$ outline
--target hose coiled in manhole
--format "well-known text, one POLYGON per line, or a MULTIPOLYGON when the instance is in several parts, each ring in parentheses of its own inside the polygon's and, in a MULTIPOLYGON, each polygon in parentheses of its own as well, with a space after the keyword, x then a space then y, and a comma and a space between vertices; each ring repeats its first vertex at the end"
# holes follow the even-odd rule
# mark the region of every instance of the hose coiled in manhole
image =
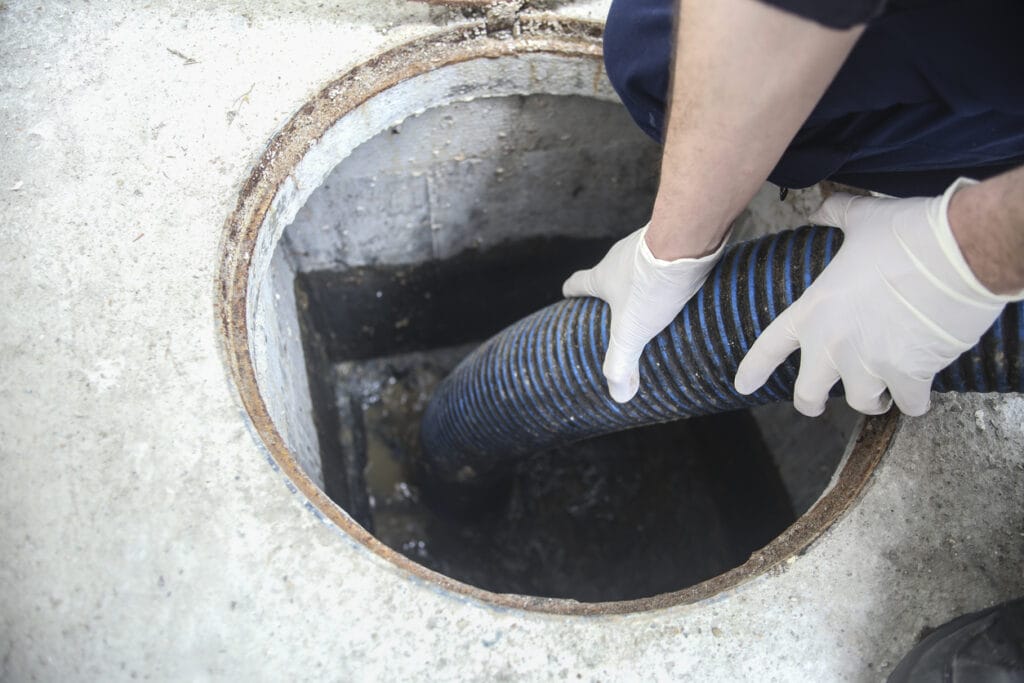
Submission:
MULTIPOLYGON (((601 369, 608 340, 609 308, 603 301, 589 297, 561 301, 518 321, 477 348, 440 384, 429 404, 422 423, 422 465, 430 477, 451 482, 482 481, 489 474, 521 456, 598 435, 644 425, 792 399, 800 354, 793 354, 756 393, 744 397, 732 387, 736 369, 758 334, 809 286, 841 246, 843 234, 836 228, 804 227, 736 245, 727 251, 704 285, 675 320, 648 345, 640 361, 640 391, 628 404, 618 404, 609 398, 601 369)), ((933 391, 1024 392, 1022 345, 1024 334, 1024 303, 1010 304, 981 341, 935 378, 933 391)))

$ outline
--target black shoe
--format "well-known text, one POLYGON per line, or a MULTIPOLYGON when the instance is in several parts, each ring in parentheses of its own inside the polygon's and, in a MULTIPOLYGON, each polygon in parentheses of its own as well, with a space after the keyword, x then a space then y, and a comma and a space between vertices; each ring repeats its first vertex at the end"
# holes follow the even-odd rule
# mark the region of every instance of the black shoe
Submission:
POLYGON ((922 640, 907 654, 888 678, 888 683, 1024 683, 1024 598, 971 614, 965 615, 939 627, 922 640))

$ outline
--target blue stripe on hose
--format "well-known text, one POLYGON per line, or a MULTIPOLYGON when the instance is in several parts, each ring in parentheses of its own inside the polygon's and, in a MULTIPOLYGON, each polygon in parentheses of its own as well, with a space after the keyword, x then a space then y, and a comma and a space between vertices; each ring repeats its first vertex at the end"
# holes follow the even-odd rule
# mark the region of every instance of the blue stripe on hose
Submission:
POLYGON ((611 398, 607 387, 607 381, 604 377, 603 370, 604 355, 610 344, 611 307, 602 302, 598 302, 600 319, 597 328, 598 334, 589 334, 589 347, 599 378, 599 384, 603 388, 602 405, 614 411, 620 420, 620 424, 630 422, 642 416, 636 401, 632 401, 625 403, 618 403, 611 398))
MULTIPOLYGON (((575 381, 575 386, 583 388, 582 395, 588 396, 599 396, 594 391, 588 390, 585 376, 581 374, 582 361, 580 357, 574 354, 579 352, 579 348, 577 344, 572 343, 571 337, 566 334, 564 347, 569 361, 569 367, 575 381)), ((568 304, 574 320, 578 317, 583 318, 577 314, 582 308, 586 300, 582 299, 575 299, 568 304)), ((578 331, 582 327, 582 323, 573 328, 578 331)))
MULTIPOLYGON (((747 288, 747 298, 752 325, 755 331, 755 335, 759 334, 759 328, 757 323, 756 294, 753 284, 758 252, 761 242, 754 241, 742 244, 736 249, 737 256, 732 273, 731 281, 732 295, 731 306, 736 332, 736 339, 742 352, 740 360, 746 355, 749 349, 739 308, 740 298, 738 290, 738 274, 741 261, 740 255, 749 247, 749 252, 745 257, 750 261, 747 270, 748 279, 747 288)), ((777 401, 782 399, 774 382, 768 381, 763 388, 772 399, 777 401)), ((734 380, 738 362, 735 368, 730 368, 734 380)))
MULTIPOLYGON (((718 409, 729 404, 728 399, 722 395, 710 376, 710 367, 707 363, 704 354, 693 353, 693 357, 706 373, 699 376, 702 383, 713 391, 721 401, 716 401, 714 397, 708 397, 718 409)), ((703 315, 703 301, 705 288, 701 288, 695 297, 696 303, 695 305, 702 332, 701 337, 705 348, 714 356, 713 350, 708 347, 708 334, 703 315)), ((686 306, 683 311, 684 328, 686 332, 686 337, 694 344, 698 343, 692 329, 690 312, 691 306, 686 306)))
POLYGON ((671 408, 671 403, 665 399, 659 383, 653 381, 653 377, 658 374, 651 360, 651 353, 646 348, 638 362, 638 369, 640 381, 639 390, 635 397, 630 403, 637 407, 643 406, 642 410, 647 416, 658 419, 668 419, 674 414, 671 408))
MULTIPOLYGON (((757 307, 757 300, 755 283, 758 254, 763 242, 758 241, 753 243, 751 251, 747 273, 748 280, 747 285, 747 295, 748 303, 751 313, 751 321, 754 338, 758 337, 761 333, 761 329, 757 307)), ((749 349, 746 340, 742 339, 741 343, 745 354, 749 349)), ((738 310, 734 305, 734 313, 737 317, 737 322, 739 326, 738 315, 738 310)), ((738 329, 742 330, 741 325, 738 329)))
MULTIPOLYGON (((795 240, 792 235, 786 235, 786 248, 784 254, 782 266, 782 273, 785 285, 786 301, 786 309, 796 298, 793 283, 792 268, 795 246, 795 240)), ((797 370, 791 366, 788 362, 784 362, 781 368, 777 369, 774 374, 778 374, 784 383, 788 386, 792 386, 795 382, 797 370)))
POLYGON ((795 247, 795 239, 787 239, 786 248, 784 253, 782 274, 784 278, 787 306, 795 300, 796 296, 793 288, 792 265, 795 247))
MULTIPOLYGON (((773 260, 776 248, 780 240, 778 238, 769 240, 769 246, 766 258, 766 276, 765 280, 767 300, 769 323, 777 317, 778 313, 775 304, 775 300, 773 270, 774 264, 773 260)), ((760 329, 760 323, 758 320, 758 326, 760 329)))
MULTIPOLYGON (((448 433, 459 428, 455 424, 456 419, 464 415, 477 414, 482 415, 486 414, 483 405, 480 401, 476 386, 476 378, 472 377, 469 381, 460 382, 460 391, 457 392, 460 399, 459 409, 447 418, 444 423, 443 430, 448 433)), ((508 436, 502 428, 508 426, 496 420, 472 420, 466 421, 459 419, 459 424, 464 425, 462 429, 467 433, 467 438, 477 444, 486 444, 489 439, 508 436)))
POLYGON ((503 402, 515 416, 516 423, 528 432, 532 437, 539 434, 534 423, 527 417, 525 408, 518 399, 515 383, 515 367, 514 348, 522 328, 520 323, 516 330, 519 334, 511 335, 503 341, 497 358, 503 361, 499 364, 499 389, 510 399, 503 402))
MULTIPOLYGON (((558 337, 562 327, 562 321, 571 307, 565 306, 561 307, 552 307, 555 313, 552 323, 548 326, 546 339, 548 363, 552 374, 557 373, 563 381, 551 380, 560 385, 557 390, 571 411, 570 421, 579 423, 589 427, 595 426, 592 416, 588 411, 581 410, 579 406, 575 406, 570 394, 565 393, 572 385, 566 373, 562 340, 558 337)), ((581 394, 585 398, 587 394, 581 394)))
MULTIPOLYGON (((722 313, 721 296, 721 285, 723 277, 714 277, 713 294, 715 321, 720 337, 720 342, 723 349, 728 349, 730 345, 729 336, 725 328, 725 321, 722 313)), ((727 377, 734 373, 734 369, 726 362, 729 358, 728 354, 718 354, 709 346, 715 367, 722 372, 716 373, 716 378, 727 377)), ((730 278, 731 294, 735 301, 736 295, 735 264, 733 259, 733 267, 728 270, 734 276, 730 278)), ((731 381, 724 381, 722 385, 727 394, 733 396, 738 395, 731 381)), ((702 328, 704 323, 704 308, 702 305, 701 310, 702 328)), ((742 249, 735 249, 737 255, 742 249)))
POLYGON ((686 394, 678 383, 673 386, 669 379, 673 378, 677 379, 677 375, 671 368, 668 360, 664 354, 664 334, 651 341, 649 348, 652 359, 657 358, 653 363, 660 371, 652 372, 650 381, 656 383, 668 402, 678 411, 686 415, 695 415, 693 406, 687 399, 686 394))
MULTIPOLYGON (((587 384, 578 372, 578 366, 583 365, 582 355, 578 356, 571 355, 574 350, 578 353, 582 353, 580 345, 574 341, 571 335, 567 334, 564 338, 564 345, 572 360, 573 365, 572 369, 576 380, 575 386, 578 390, 580 395, 586 399, 588 413, 597 425, 608 420, 604 406, 604 395, 599 391, 595 391, 592 386, 587 384)), ((585 317, 584 313, 593 300, 585 299, 576 299, 571 305, 573 313, 570 319, 572 323, 572 329, 576 329, 587 323, 579 321, 587 320, 591 326, 595 324, 593 316, 585 317)))
MULTIPOLYGON (((457 417, 467 414, 484 414, 481 408, 476 402, 475 381, 467 382, 463 381, 457 394, 456 410, 448 412, 439 428, 445 433, 450 433, 459 429, 459 425, 464 423, 457 417)), ((485 423, 495 422, 482 420, 478 422, 471 422, 463 426, 467 439, 475 444, 485 444, 489 438, 494 438, 493 433, 488 433, 485 423)))
POLYGON ((541 315, 533 316, 533 321, 527 332, 527 343, 524 349, 526 377, 532 390, 526 390, 526 393, 531 394, 532 404, 537 408, 537 415, 543 417, 542 421, 546 424, 560 416, 562 420, 568 420, 569 414, 561 403, 543 367, 543 357, 539 349, 542 331, 548 327, 547 322, 552 316, 552 310, 544 308, 541 315), (550 405, 553 410, 545 411, 545 405, 550 405))
POLYGON ((553 416, 549 413, 556 413, 567 421, 569 417, 549 381, 545 381, 541 354, 537 351, 542 331, 549 328, 547 321, 553 315, 550 307, 530 317, 531 323, 527 328, 525 336, 526 343, 521 345, 525 362, 523 366, 526 374, 525 379, 527 383, 524 387, 524 393, 528 394, 530 401, 542 423, 548 426, 553 416), (550 405, 550 410, 545 409, 550 405))
POLYGON ((834 251, 835 233, 832 231, 827 231, 825 238, 825 246, 824 248, 826 264, 831 262, 831 259, 835 256, 834 251))
POLYGON ((814 237, 806 241, 804 246, 803 265, 802 276, 803 274, 803 289, 805 290, 812 284, 814 277, 812 270, 812 263, 811 259, 813 251, 814 237))
MULTIPOLYGON (((716 412, 717 408, 716 404, 709 400, 706 391, 701 390, 698 386, 698 377, 695 373, 696 357, 689 344, 684 343, 680 335, 681 328, 678 317, 676 321, 668 327, 672 344, 673 357, 679 359, 679 381, 691 390, 687 394, 695 404, 701 405, 701 412, 716 412)), ((665 355, 669 355, 667 349, 665 355)))
MULTIPOLYGON (((589 347, 593 354, 594 363, 584 364, 587 372, 587 378, 591 386, 600 398, 601 407, 611 412, 620 419, 625 417, 619 404, 608 398, 606 381, 601 370, 603 357, 595 346, 600 334, 601 345, 607 350, 608 344, 609 316, 610 310, 606 303, 596 299, 588 299, 585 310, 589 311, 587 317, 594 321, 596 316, 596 334, 593 322, 590 327, 590 340, 589 347)), ((577 337, 581 359, 588 346, 584 337, 584 325, 580 324, 577 330, 577 337)))
MULTIPOLYGON (((776 317, 777 313, 775 302, 774 279, 773 280, 774 257, 780 238, 776 236, 772 238, 760 240, 756 242, 758 250, 767 241, 768 249, 765 258, 765 276, 763 280, 766 291, 767 312, 769 323, 776 317)), ((766 383, 775 387, 780 400, 786 400, 789 394, 779 372, 773 372, 766 383)), ((755 331, 755 340, 767 326, 762 327, 760 322, 761 317, 756 305, 756 293, 751 305, 753 315, 755 331)), ((756 270, 756 260, 752 265, 752 286, 754 274, 756 270)))

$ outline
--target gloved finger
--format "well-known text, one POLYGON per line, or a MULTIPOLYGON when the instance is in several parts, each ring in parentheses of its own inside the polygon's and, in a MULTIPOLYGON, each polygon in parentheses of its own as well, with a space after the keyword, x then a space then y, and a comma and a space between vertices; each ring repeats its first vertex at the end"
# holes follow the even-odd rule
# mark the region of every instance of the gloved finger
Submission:
POLYGON ((924 380, 904 376, 889 382, 889 390, 896 404, 903 413, 909 416, 921 416, 930 409, 930 401, 932 378, 924 380))
POLYGON ((597 292, 594 286, 593 269, 588 269, 575 272, 562 284, 562 296, 568 298, 573 297, 591 296, 596 297, 600 296, 597 292))
POLYGON ((607 381, 610 395, 616 402, 623 403, 628 402, 637 393, 639 386, 639 359, 643 351, 643 347, 636 349, 618 342, 614 335, 610 335, 609 345, 602 368, 603 373, 607 381))
POLYGON ((794 351, 799 347, 799 340, 790 323, 792 307, 778 316, 756 340, 738 367, 734 382, 735 389, 742 394, 751 394, 763 385, 778 366, 794 351))
POLYGON ((834 226, 846 230, 849 208, 857 201, 864 198, 855 196, 848 193, 838 192, 827 198, 819 208, 808 217, 809 222, 816 225, 834 226))
POLYGON ((887 387, 881 379, 871 373, 857 360, 852 360, 848 362, 839 362, 839 373, 843 383, 846 401, 851 408, 865 415, 875 415, 882 414, 888 411, 892 404, 892 398, 887 392, 887 387))
POLYGON ((826 354, 804 348, 802 352, 800 367, 794 390, 793 404, 797 411, 809 417, 815 417, 823 413, 829 393, 832 387, 840 378, 838 370, 834 367, 826 354))

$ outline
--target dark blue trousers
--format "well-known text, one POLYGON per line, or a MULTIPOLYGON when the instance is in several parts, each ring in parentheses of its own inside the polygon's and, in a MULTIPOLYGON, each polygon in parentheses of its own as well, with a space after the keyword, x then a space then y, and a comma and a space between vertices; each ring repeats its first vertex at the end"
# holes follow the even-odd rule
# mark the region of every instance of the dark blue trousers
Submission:
MULTIPOLYGON (((826 92, 788 148, 768 179, 784 187, 807 187, 825 178, 897 196, 936 195, 960 175, 982 179, 1024 164, 1024 0, 949 0, 915 4, 892 10, 872 21, 826 92)), ((606 69, 612 83, 635 121, 653 138, 662 142, 672 47, 674 0, 613 0, 604 39, 606 69)))

